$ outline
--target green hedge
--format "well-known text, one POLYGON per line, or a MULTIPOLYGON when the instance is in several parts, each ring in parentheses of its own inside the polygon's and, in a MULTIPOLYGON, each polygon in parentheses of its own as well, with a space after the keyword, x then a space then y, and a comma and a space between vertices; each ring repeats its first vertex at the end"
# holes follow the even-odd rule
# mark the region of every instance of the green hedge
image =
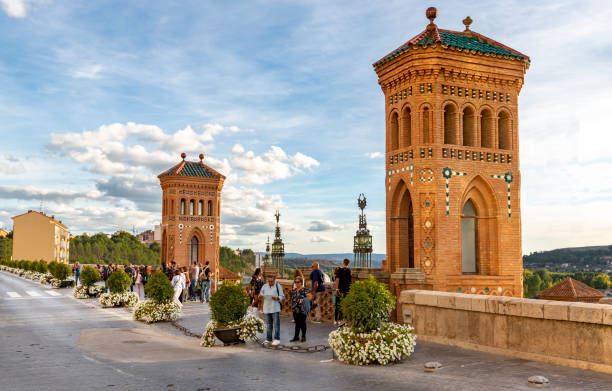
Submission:
POLYGON ((352 328, 357 332, 368 332, 379 329, 384 322, 388 320, 395 303, 395 298, 387 289, 383 283, 378 283, 370 274, 367 280, 356 282, 352 284, 348 293, 342 300, 340 304, 341 310, 345 319, 349 321, 352 328))

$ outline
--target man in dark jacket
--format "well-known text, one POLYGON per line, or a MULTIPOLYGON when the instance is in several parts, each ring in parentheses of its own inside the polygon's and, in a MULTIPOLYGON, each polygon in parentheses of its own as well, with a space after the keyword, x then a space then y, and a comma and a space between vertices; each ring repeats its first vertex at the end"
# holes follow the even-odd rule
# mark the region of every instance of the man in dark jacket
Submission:
POLYGON ((313 315, 313 322, 317 323, 321 323, 321 300, 323 295, 325 291, 324 278, 323 272, 319 269, 319 265, 316 261, 312 265, 312 271, 309 277, 312 283, 313 304, 316 304, 313 315))

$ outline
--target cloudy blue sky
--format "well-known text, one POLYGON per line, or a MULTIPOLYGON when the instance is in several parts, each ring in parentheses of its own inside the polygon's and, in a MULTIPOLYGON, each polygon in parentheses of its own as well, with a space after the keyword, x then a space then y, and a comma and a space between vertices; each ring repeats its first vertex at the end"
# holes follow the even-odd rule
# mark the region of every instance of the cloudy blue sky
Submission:
POLYGON ((363 191, 369 198, 368 214, 377 252, 385 252, 384 213, 384 100, 371 64, 425 28, 425 8, 438 5, 438 27, 462 30, 461 20, 468 14, 475 20, 471 28, 529 55, 532 61, 519 101, 524 252, 571 246, 612 244, 612 130, 610 115, 612 101, 612 8, 607 1, 444 1, 439 4, 417 1, 112 1, 0 0, 0 226, 11 228, 10 216, 41 207, 62 219, 74 233, 149 228, 160 221, 161 193, 156 175, 179 161, 183 151, 193 160, 204 151, 207 163, 228 176, 223 196, 222 244, 260 250, 272 229, 274 209, 280 207, 288 252, 314 253, 350 251, 357 220, 356 196, 363 191))

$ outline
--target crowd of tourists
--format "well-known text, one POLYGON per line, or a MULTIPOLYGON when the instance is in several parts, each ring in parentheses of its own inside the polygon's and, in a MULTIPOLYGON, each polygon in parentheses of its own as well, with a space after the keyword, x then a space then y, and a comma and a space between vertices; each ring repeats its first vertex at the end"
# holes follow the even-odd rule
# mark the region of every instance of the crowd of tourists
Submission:
MULTIPOLYGON (((305 280, 302 273, 298 268, 294 273, 290 301, 293 318, 295 324, 294 337, 288 342, 306 342, 307 320, 309 316, 312 323, 321 323, 322 314, 321 310, 322 298, 325 292, 325 274, 319 269, 319 265, 316 261, 312 266, 312 270, 309 276, 310 288, 305 287, 305 280)), ((280 313, 282 309, 282 303, 285 298, 283 288, 276 280, 276 271, 273 269, 264 276, 261 269, 257 268, 252 276, 249 287, 249 295, 253 311, 260 311, 265 318, 266 326, 266 344, 276 345, 280 344, 280 313)), ((335 288, 333 296, 335 309, 334 318, 334 325, 342 321, 342 314, 340 308, 340 303, 349 290, 352 282, 352 275, 349 267, 350 261, 344 258, 342 267, 335 268, 333 285, 335 288)))
MULTIPOLYGON (((185 301, 209 302, 211 287, 214 275, 207 260, 204 265, 178 266, 174 261, 169 264, 163 262, 160 269, 147 266, 124 265, 123 269, 132 279, 131 291, 137 293, 142 301, 145 297, 145 286, 154 271, 161 270, 170 280, 174 290, 173 300, 181 307, 185 301)), ((324 272, 319 269, 319 264, 316 262, 311 265, 312 270, 309 276, 310 287, 306 287, 303 273, 297 268, 294 273, 290 301, 291 309, 295 326, 294 335, 290 342, 306 342, 307 322, 309 316, 312 323, 321 323, 321 301, 326 290, 324 272)), ((262 313, 266 323, 266 344, 276 345, 280 344, 280 314, 285 296, 282 286, 276 280, 276 270, 263 275, 261 268, 257 268, 251 278, 248 290, 252 311, 262 313)), ((333 282, 334 324, 339 324, 343 319, 339 304, 349 291, 352 280, 349 259, 344 259, 342 267, 335 268, 333 282)), ((111 263, 107 265, 92 265, 99 272, 108 292, 106 281, 119 266, 111 263)), ((77 286, 82 267, 76 262, 73 266, 73 273, 77 286)))
MULTIPOLYGON (((127 265, 121 266, 112 263, 105 265, 96 264, 91 266, 100 274, 100 280, 104 282, 106 291, 108 292, 107 281, 111 274, 119 268, 122 268, 132 279, 130 290, 138 295, 140 300, 144 300, 146 296, 144 287, 149 280, 153 272, 159 270, 166 274, 171 282, 174 290, 174 299, 182 308, 182 303, 186 301, 192 301, 209 302, 210 298, 210 293, 214 275, 207 260, 204 265, 197 264, 186 267, 177 267, 176 262, 172 261, 169 266, 163 262, 160 268, 148 266, 127 265)), ((74 277, 76 285, 78 285, 82 267, 79 262, 75 262, 72 267, 72 273, 74 277)))

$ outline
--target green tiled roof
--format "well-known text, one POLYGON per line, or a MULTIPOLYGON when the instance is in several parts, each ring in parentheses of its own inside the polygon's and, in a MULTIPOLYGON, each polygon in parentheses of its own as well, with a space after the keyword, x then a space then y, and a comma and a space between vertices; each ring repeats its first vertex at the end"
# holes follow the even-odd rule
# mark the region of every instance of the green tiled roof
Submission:
POLYGON ((217 177, 224 177, 214 170, 200 162, 183 161, 166 171, 159 175, 159 177, 170 175, 184 176, 197 177, 206 177, 210 178, 217 177))
POLYGON ((506 56, 513 59, 522 60, 529 62, 529 58, 521 53, 489 38, 477 33, 470 31, 461 32, 446 30, 440 30, 435 27, 434 29, 426 30, 416 36, 372 65, 376 67, 400 55, 412 47, 416 46, 425 47, 430 45, 439 44, 445 47, 473 51, 477 53, 494 55, 499 56, 506 56))

